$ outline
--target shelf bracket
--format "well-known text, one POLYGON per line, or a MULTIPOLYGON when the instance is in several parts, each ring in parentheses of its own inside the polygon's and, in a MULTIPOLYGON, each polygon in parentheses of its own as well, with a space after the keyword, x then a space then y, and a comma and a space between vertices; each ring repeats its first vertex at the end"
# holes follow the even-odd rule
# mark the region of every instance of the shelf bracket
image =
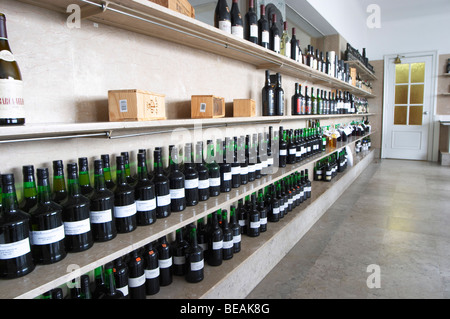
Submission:
POLYGON ((107 10, 110 3, 109 1, 102 1, 101 4, 101 6, 85 6, 81 8, 81 19, 88 19, 94 16, 102 14, 107 10))

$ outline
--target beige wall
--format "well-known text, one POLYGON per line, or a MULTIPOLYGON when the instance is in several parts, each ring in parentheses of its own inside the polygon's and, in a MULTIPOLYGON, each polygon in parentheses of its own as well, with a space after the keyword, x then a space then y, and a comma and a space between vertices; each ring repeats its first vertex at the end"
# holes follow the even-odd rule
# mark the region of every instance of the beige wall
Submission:
POLYGON ((450 59, 450 54, 443 54, 439 55, 438 68, 438 86, 437 90, 438 94, 437 99, 436 114, 441 115, 450 115, 450 96, 445 96, 439 94, 441 93, 450 93, 450 76, 443 76, 443 74, 447 72, 447 67, 448 59, 450 59))
MULTIPOLYGON (((69 29, 66 25, 66 15, 11 0, 2 0, 2 10, 7 18, 8 34, 12 50, 20 66, 24 81, 27 112, 27 123, 39 123, 60 122, 67 123, 107 121, 107 91, 113 89, 136 88, 166 94, 166 111, 168 118, 188 118, 190 114, 190 96, 200 94, 212 94, 224 97, 228 105, 236 98, 251 98, 256 100, 257 115, 261 115, 261 89, 264 84, 264 71, 247 64, 173 43, 100 24, 96 27, 92 22, 83 21, 80 29, 69 29)), ((152 150, 155 146, 183 145, 169 133, 140 137, 111 140, 99 138, 92 138, 0 144, 0 172, 14 172, 17 182, 22 180, 21 166, 29 164, 50 168, 53 160, 60 159, 65 162, 76 161, 79 157, 87 156, 92 167, 93 159, 105 153, 112 155, 125 151, 133 152, 131 156, 135 160, 137 150, 141 148, 152 150)), ((294 92, 295 81, 311 87, 311 83, 283 75, 283 86, 288 107, 286 111, 290 113, 290 99, 294 92)), ((205 141, 213 137, 233 136, 239 131, 222 129, 203 130, 200 138, 205 141)), ((239 126, 242 134, 269 127, 266 125, 239 126)), ((321 120, 322 125, 351 122, 354 118, 321 120)), ((281 124, 286 128, 299 128, 307 126, 306 120, 281 124)), ((278 130, 279 123, 274 123, 274 129, 278 130)))

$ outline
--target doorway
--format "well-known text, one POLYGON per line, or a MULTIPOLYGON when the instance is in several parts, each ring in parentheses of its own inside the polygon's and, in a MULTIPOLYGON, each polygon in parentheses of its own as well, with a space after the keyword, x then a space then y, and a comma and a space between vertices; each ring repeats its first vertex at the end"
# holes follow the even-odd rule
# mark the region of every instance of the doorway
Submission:
POLYGON ((435 55, 431 53, 401 56, 399 62, 396 56, 385 57, 385 68, 383 118, 383 129, 381 157, 386 158, 416 160, 431 160, 431 151, 433 144, 432 115, 434 111, 433 95, 433 80, 435 73, 434 67, 435 63, 435 55))

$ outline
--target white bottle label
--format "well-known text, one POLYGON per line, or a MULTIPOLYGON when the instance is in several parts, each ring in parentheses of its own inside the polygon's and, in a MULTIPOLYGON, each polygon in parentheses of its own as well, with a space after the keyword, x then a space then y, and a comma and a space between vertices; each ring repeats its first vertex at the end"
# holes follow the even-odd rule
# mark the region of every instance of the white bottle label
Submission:
POLYGON ((198 188, 201 189, 205 189, 209 188, 209 179, 204 179, 206 180, 199 180, 198 184, 198 188))
POLYGON ((93 224, 99 224, 109 222, 113 221, 112 220, 112 210, 110 209, 102 211, 91 211, 90 214, 90 222, 93 224))
POLYGON ((232 34, 238 37, 243 39, 244 38, 243 31, 243 27, 241 26, 232 26, 231 31, 232 34))
POLYGON ((1 51, 0 52, 0 60, 3 60, 7 62, 11 62, 15 61, 14 55, 8 50, 3 50, 1 51))
POLYGON ((173 263, 176 265, 184 265, 186 263, 186 259, 185 256, 173 256, 173 263))
POLYGON ((158 266, 157 268, 149 270, 146 269, 145 272, 145 277, 148 279, 153 279, 159 277, 160 273, 160 270, 158 266))
POLYGON ((156 198, 152 198, 154 199, 146 200, 137 200, 136 203, 136 207, 137 211, 143 212, 146 211, 150 211, 156 209, 156 198))
POLYGON ((223 248, 223 240, 222 240, 218 242, 213 242, 212 245, 212 249, 214 250, 218 250, 223 248))
POLYGON ((263 217, 265 218, 261 218, 260 221, 260 225, 264 225, 267 224, 267 217, 263 217))
POLYGON ((64 222, 64 227, 65 235, 77 235, 85 233, 89 231, 90 231, 90 220, 91 219, 87 218, 85 219, 80 221, 68 222, 64 222))
POLYGON ((230 33, 231 35, 231 22, 229 20, 225 20, 223 21, 219 21, 219 29, 227 33, 230 33))
POLYGON ((256 169, 256 165, 254 164, 249 164, 248 167, 248 173, 254 173, 256 169))
POLYGON ((220 177, 216 177, 218 178, 209 178, 209 186, 211 187, 216 186, 220 186, 220 177))
POLYGON ((168 268, 172 266, 172 257, 165 259, 160 259, 158 260, 159 268, 168 268))
POLYGON ((127 285, 123 287, 117 287, 117 291, 118 290, 122 292, 124 296, 128 296, 129 292, 128 285, 127 285))
POLYGON ((249 170, 248 171, 248 166, 244 166, 246 167, 241 167, 240 170, 240 175, 247 175, 249 170))
POLYGON ((170 189, 170 195, 171 199, 180 199, 185 197, 185 189, 183 188, 179 188, 181 189, 170 189))
POLYGON ((240 243, 241 241, 241 234, 237 234, 239 235, 234 235, 233 238, 233 243, 240 243))
POLYGON ((289 154, 293 155, 296 154, 296 148, 291 148, 293 149, 289 149, 289 154))
POLYGON ((31 245, 45 245, 50 244, 61 241, 61 240, 65 238, 64 229, 64 225, 48 230, 38 231, 31 231, 30 234, 30 239, 31 245))
POLYGON ((185 189, 193 189, 198 188, 199 184, 199 179, 197 178, 195 179, 186 179, 185 182, 185 189))
POLYGON ((30 252, 30 241, 28 237, 24 239, 16 242, 5 244, 0 244, 0 260, 3 260, 15 258, 22 256, 30 252))
POLYGON ((133 278, 129 278, 128 280, 128 284, 130 288, 139 287, 145 284, 146 277, 145 276, 145 271, 144 274, 138 277, 133 278))
POLYGON ((269 37, 270 39, 269 31, 264 31, 262 32, 261 41, 263 43, 269 43, 269 37))
POLYGON ((252 24, 254 25, 250 25, 250 37, 256 37, 257 39, 258 35, 258 25, 256 24, 252 24))
POLYGON ((251 227, 249 228, 253 228, 255 229, 260 227, 260 221, 256 221, 258 222, 250 222, 249 226, 251 227))
POLYGON ((287 150, 285 149, 280 149, 280 156, 286 156, 287 154, 287 150))
POLYGON ((223 175, 223 180, 226 181, 233 179, 232 178, 232 172, 224 172, 223 175))
POLYGON ((25 109, 23 91, 23 83, 21 80, 7 79, 0 79, 0 118, 25 118, 25 109))
POLYGON ((192 262, 190 263, 191 271, 196 271, 200 270, 204 268, 204 261, 203 259, 197 262, 192 262))
POLYGON ((280 213, 280 209, 278 206, 277 208, 273 208, 273 212, 272 210, 273 215, 278 215, 280 213))
POLYGON ((115 206, 114 209, 114 216, 117 218, 122 218, 129 217, 135 214, 136 214, 137 210, 136 203, 134 203, 129 205, 123 206, 115 206))
POLYGON ((232 175, 236 175, 240 174, 240 166, 235 166, 237 167, 231 167, 231 173, 232 175))
POLYGON ((157 206, 161 207, 164 206, 170 205, 171 201, 171 195, 169 194, 161 196, 157 196, 157 206))
POLYGON ((291 58, 291 44, 290 42, 286 42, 285 47, 285 56, 289 58, 291 58))
POLYGON ((234 240, 229 240, 231 241, 223 241, 223 249, 228 249, 232 248, 234 244, 233 241, 234 240))
POLYGON ((274 51, 278 53, 280 53, 280 38, 277 34, 274 38, 274 51))

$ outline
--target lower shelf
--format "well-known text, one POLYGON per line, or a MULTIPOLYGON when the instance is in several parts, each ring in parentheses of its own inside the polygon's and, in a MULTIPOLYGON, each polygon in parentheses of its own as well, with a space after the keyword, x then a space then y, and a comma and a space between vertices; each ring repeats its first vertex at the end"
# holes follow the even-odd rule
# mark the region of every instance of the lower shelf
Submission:
POLYGON ((292 211, 277 223, 268 223, 268 230, 258 237, 252 238, 245 235, 242 236, 242 248, 240 252, 234 255, 232 259, 223 261, 222 266, 214 267, 205 264, 205 277, 203 281, 193 284, 186 282, 183 277, 174 276, 172 284, 162 288, 158 294, 146 298, 151 299, 189 299, 230 298, 241 299, 246 297, 253 289, 276 265, 289 251, 308 231, 315 223, 340 196, 345 189, 355 180, 374 159, 374 150, 358 153, 353 160, 353 166, 347 168, 345 172, 339 174, 330 182, 318 182, 312 181, 312 197, 292 211))

